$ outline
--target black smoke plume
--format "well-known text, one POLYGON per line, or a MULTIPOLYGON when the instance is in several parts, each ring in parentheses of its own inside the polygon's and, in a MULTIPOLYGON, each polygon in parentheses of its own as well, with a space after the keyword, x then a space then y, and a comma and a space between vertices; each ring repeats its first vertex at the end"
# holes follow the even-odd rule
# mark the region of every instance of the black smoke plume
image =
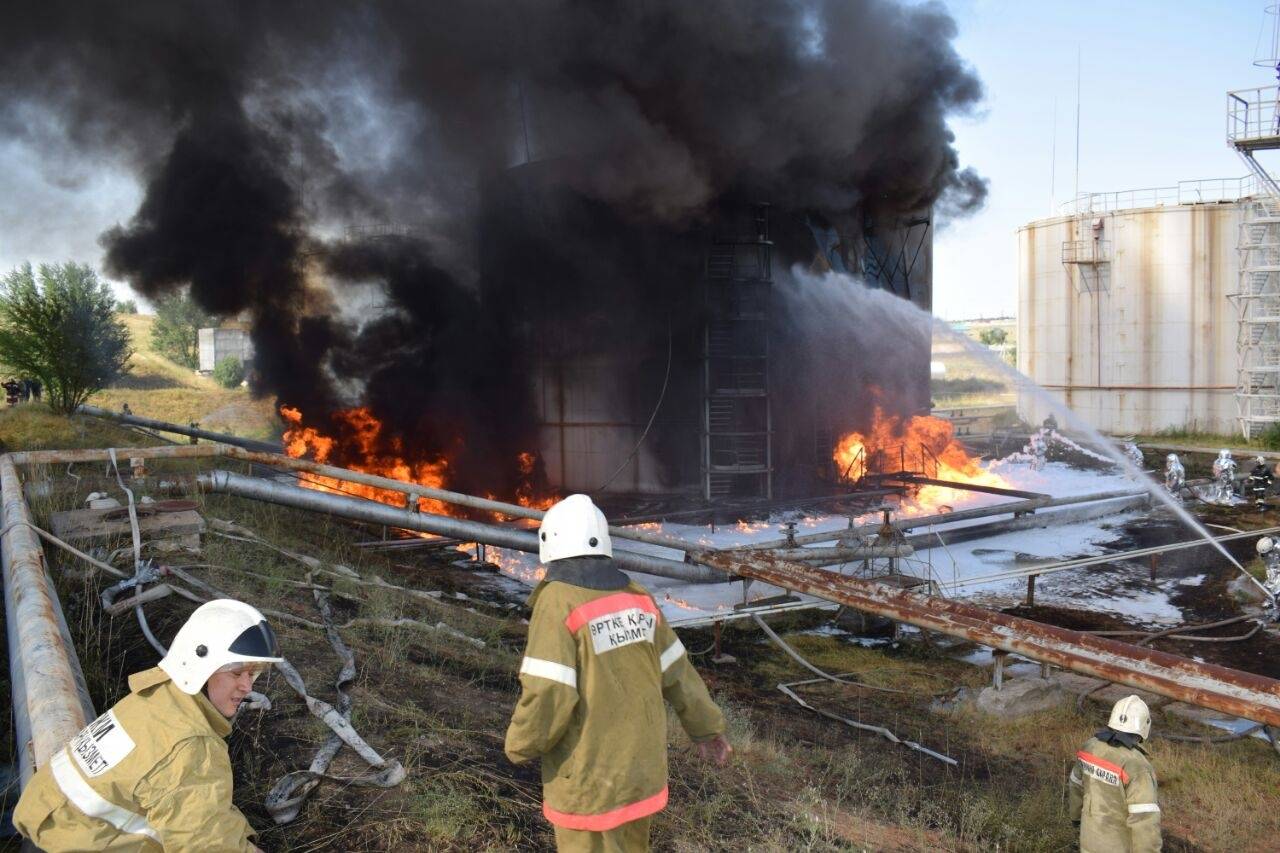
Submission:
MULTIPOLYGON (((303 411, 307 424, 341 434, 332 412, 365 404, 384 422, 386 440, 421 458, 449 457, 454 486, 510 495, 521 478, 514 456, 537 445, 537 418, 527 370, 535 352, 566 356, 611 353, 630 366, 617 377, 624 405, 638 411, 652 404, 667 349, 687 374, 696 358, 698 316, 688 297, 717 216, 738 201, 768 200, 781 220, 893 217, 932 208, 960 215, 981 206, 986 182, 960 165, 945 118, 975 106, 982 86, 953 50, 954 23, 941 7, 880 0, 655 0, 651 2, 371 2, 136 2, 107 4, 47 0, 12 4, 0 40, 0 131, 46 148, 52 173, 58 158, 90 158, 137 172, 146 189, 136 214, 101 236, 107 270, 149 297, 187 287, 201 306, 225 316, 248 314, 257 353, 255 388, 303 411)), ((778 262, 809 261, 814 247, 801 226, 805 239, 780 250, 778 262)), ((696 410, 696 388, 676 382, 671 405, 696 410)), ((656 443, 684 447, 680 425, 656 443)))

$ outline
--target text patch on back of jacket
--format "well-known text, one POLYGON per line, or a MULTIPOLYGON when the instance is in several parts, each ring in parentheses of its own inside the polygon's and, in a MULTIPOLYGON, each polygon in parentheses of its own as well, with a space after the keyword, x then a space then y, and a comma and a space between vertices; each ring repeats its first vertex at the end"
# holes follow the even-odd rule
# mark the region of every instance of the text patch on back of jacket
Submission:
POLYGON ((1085 772, 1097 780, 1108 785, 1119 786, 1128 782, 1128 777, 1122 768, 1098 758, 1086 752, 1080 751, 1077 755, 1085 772))
POLYGON ((79 732, 71 741, 70 750, 81 770, 91 778, 103 774, 134 750, 135 743, 119 722, 113 711, 109 710, 79 732))
POLYGON ((638 642, 653 642, 656 628, 656 616, 637 607, 603 615, 588 622, 587 626, 591 636, 594 650, 597 655, 638 642))

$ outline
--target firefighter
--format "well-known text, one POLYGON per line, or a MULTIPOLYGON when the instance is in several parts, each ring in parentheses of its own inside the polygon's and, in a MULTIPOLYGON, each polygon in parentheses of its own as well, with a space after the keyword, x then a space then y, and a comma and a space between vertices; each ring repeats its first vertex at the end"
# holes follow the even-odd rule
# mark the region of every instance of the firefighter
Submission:
POLYGON ((1140 745, 1149 736, 1151 720, 1148 708, 1140 697, 1131 694, 1114 704, 1107 727, 1088 740, 1076 755, 1069 782, 1070 812, 1073 823, 1080 827, 1080 853, 1154 853, 1162 847, 1156 777, 1152 764, 1140 745))
POLYGON ((1280 600, 1280 549, 1271 537, 1261 537, 1256 543, 1256 550, 1265 565, 1265 578, 1263 585, 1271 597, 1271 605, 1273 616, 1280 617, 1280 610, 1277 610, 1277 604, 1280 600))
POLYGON ((1274 477, 1273 472, 1262 455, 1255 458, 1255 464, 1247 479, 1247 487, 1257 509, 1266 510, 1266 501, 1267 495, 1271 488, 1274 477))
POLYGON ((1213 502, 1230 506, 1234 500, 1236 463, 1229 449, 1221 449, 1213 464, 1212 471, 1215 480, 1213 492, 1213 502))
POLYGON ((1169 453, 1166 458, 1165 477, 1165 487, 1173 495, 1179 495, 1185 484, 1185 469, 1176 453, 1169 453))
POLYGON ((261 672, 281 659, 273 631, 258 610, 241 602, 222 598, 199 606, 178 632, 160 665, 129 677, 130 693, 85 728, 38 770, 23 792, 12 819, 21 834, 44 851, 255 851, 252 828, 232 802, 232 770, 226 743, 231 718, 261 672))
POLYGON ((543 814, 554 826, 559 851, 647 851, 651 816, 667 805, 667 718, 663 700, 669 701, 701 757, 723 767, 733 750, 723 735, 725 722, 676 635, 649 594, 614 565, 606 518, 587 496, 576 493, 547 510, 539 529, 540 558, 547 572, 529 599, 532 610, 525 655, 520 668, 521 694, 506 735, 505 753, 517 765, 540 757, 544 794, 543 814))

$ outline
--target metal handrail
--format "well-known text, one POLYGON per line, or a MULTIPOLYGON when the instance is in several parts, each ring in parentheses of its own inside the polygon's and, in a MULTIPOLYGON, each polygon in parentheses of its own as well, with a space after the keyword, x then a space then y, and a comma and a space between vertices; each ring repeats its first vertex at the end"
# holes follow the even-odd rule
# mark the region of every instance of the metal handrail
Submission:
POLYGON ((1120 210, 1162 206, 1233 201, 1259 194, 1258 179, 1252 175, 1235 178, 1219 178, 1182 181, 1173 186, 1151 187, 1100 193, 1081 193, 1058 207, 1062 215, 1102 213, 1120 210))
POLYGON ((1280 101, 1280 86, 1272 85, 1228 92, 1226 133, 1228 142, 1232 144, 1254 140, 1280 137, 1280 113, 1277 108, 1280 101))
POLYGON ((1097 263, 1109 261, 1111 256, 1111 240, 1083 239, 1081 240, 1065 241, 1062 245, 1062 253, 1061 260, 1063 264, 1084 263, 1097 263))

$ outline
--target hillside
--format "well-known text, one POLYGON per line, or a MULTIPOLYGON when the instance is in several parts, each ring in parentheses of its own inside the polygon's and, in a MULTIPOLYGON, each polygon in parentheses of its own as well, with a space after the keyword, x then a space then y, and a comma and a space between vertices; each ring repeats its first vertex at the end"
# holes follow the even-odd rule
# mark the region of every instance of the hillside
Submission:
POLYGON ((134 414, 177 423, 197 422, 206 429, 261 439, 275 439, 281 434, 273 399, 254 400, 246 388, 225 389, 209 378, 177 364, 155 351, 151 345, 152 315, 118 315, 129 329, 134 353, 130 363, 131 372, 118 383, 91 398, 90 403, 117 412, 127 402, 134 414))

